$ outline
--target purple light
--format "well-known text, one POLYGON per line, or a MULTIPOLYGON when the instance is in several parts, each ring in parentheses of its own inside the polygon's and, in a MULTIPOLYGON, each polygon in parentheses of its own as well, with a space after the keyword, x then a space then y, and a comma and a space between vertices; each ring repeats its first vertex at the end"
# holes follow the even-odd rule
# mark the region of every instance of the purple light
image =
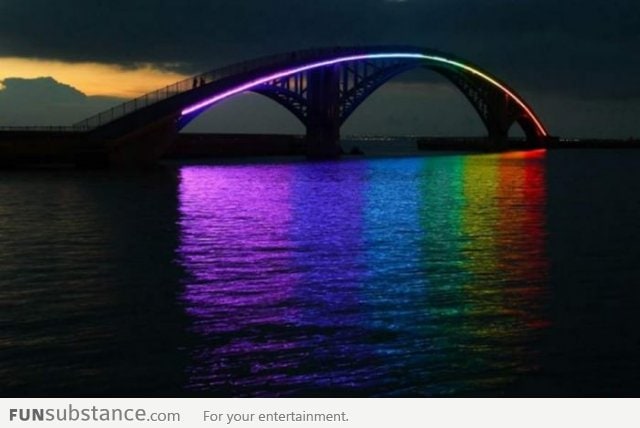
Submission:
POLYGON ((264 76, 223 92, 184 109, 181 113, 183 116, 188 115, 230 97, 249 90, 255 87, 268 82, 293 75, 310 70, 352 61, 371 59, 415 59, 426 60, 454 66, 465 70, 485 80, 501 90, 522 108, 523 108, 536 125, 541 135, 548 136, 548 133, 541 122, 523 100, 518 97, 510 90, 502 84, 490 76, 472 67, 462 63, 442 57, 422 54, 410 53, 385 53, 381 54, 367 54, 346 56, 324 61, 316 62, 264 76))

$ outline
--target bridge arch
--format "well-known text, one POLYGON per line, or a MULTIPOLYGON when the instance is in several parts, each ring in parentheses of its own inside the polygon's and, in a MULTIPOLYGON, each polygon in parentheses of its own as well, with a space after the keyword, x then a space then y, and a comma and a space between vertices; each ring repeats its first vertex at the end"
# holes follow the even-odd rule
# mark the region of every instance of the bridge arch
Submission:
POLYGON ((444 77, 430 70, 421 67, 397 75, 375 90, 346 118, 341 127, 341 135, 357 135, 364 132, 373 135, 417 135, 436 138, 449 136, 452 140, 457 137, 481 138, 486 135, 486 128, 476 110, 462 93, 444 77))
POLYGON ((525 100, 505 83, 472 63, 438 51, 409 47, 371 47, 367 48, 331 48, 300 51, 258 59, 211 71, 172 85, 133 101, 121 108, 122 114, 111 111, 112 120, 102 121, 103 114, 82 122, 76 126, 84 126, 99 122, 93 130, 96 134, 106 136, 134 132, 155 122, 171 121, 176 132, 200 114, 220 102, 243 92, 251 91, 267 96, 284 106, 306 126, 309 150, 312 155, 336 155, 339 151, 338 143, 340 127, 365 99, 395 76, 416 68, 426 68, 442 75, 463 93, 481 118, 491 139, 499 143, 504 142, 512 125, 517 122, 530 141, 539 141, 549 136, 545 126, 525 100))
POLYGON ((304 121, 280 102, 268 96, 254 92, 249 91, 204 110, 189 122, 179 121, 176 127, 181 133, 197 133, 204 134, 209 133, 220 134, 255 133, 260 134, 303 135, 306 131, 304 121))

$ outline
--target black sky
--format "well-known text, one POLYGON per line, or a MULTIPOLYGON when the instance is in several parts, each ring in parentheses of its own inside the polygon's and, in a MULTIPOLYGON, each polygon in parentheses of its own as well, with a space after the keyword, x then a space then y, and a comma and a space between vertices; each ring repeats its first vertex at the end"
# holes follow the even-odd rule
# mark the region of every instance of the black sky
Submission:
POLYGON ((190 73, 261 55, 315 46, 342 45, 408 44, 448 51, 479 64, 504 79, 518 89, 539 99, 568 98, 574 101, 623 103, 640 107, 640 2, 636 0, 404 0, 192 0, 179 2, 164 0, 100 0, 88 2, 69 0, 0 0, 0 56, 11 56, 127 64, 151 62, 190 73))

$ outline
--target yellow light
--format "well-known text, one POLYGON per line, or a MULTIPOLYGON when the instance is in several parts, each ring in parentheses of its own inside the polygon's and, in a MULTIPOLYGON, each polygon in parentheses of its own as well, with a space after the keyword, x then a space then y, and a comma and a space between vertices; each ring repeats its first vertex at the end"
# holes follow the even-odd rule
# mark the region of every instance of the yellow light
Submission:
POLYGON ((26 78, 51 77, 59 82, 70 85, 89 96, 106 96, 124 98, 133 98, 183 79, 189 76, 160 69, 152 64, 144 64, 134 68, 126 68, 113 64, 82 62, 78 63, 11 57, 0 57, 0 81, 12 77, 26 78))

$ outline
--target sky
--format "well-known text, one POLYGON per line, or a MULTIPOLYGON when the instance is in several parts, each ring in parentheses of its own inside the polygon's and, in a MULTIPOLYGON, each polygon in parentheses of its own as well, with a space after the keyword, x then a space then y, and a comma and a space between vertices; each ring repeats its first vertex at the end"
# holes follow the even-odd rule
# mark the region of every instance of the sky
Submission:
MULTIPOLYGON (((398 44, 432 48, 452 53, 482 66, 515 88, 529 102, 554 135, 569 137, 640 137, 640 2, 633 0, 187 0, 180 2, 161 0, 57 0, 0 0, 0 126, 21 125, 70 124, 122 101, 153 90, 193 74, 255 57, 311 47, 398 44)), ((405 74, 388 83, 361 106, 343 128, 343 134, 396 135, 465 135, 485 132, 471 107, 450 83, 429 71, 405 74)), ((258 95, 242 95, 210 110, 192 124, 191 129, 218 132, 303 132, 295 118, 273 102, 258 95)))

